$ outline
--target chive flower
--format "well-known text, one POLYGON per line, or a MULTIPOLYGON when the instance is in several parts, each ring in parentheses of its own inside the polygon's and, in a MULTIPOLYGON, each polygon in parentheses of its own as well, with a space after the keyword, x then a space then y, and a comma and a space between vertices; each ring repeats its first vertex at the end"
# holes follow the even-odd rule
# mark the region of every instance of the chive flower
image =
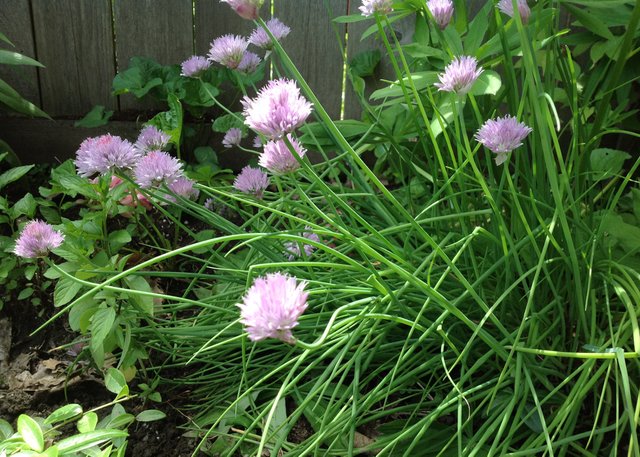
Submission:
POLYGON ((376 13, 383 15, 387 15, 393 11, 392 4, 392 0, 363 0, 362 4, 359 8, 363 16, 368 17, 372 16, 376 13))
POLYGON ((130 142, 117 136, 108 134, 100 136, 85 139, 81 144, 76 154, 75 164, 79 175, 83 177, 89 177, 97 173, 103 175, 116 169, 121 170, 129 169, 133 167, 142 155, 130 142))
POLYGON ((167 147, 171 138, 171 136, 152 125, 148 125, 142 129, 136 141, 135 146, 138 151, 142 153, 145 153, 156 150, 161 150, 167 147))
MULTIPOLYGON (((288 257, 289 261, 302 257, 302 253, 303 251, 306 257, 310 257, 314 251, 315 251, 316 247, 310 244, 302 243, 302 251, 299 242, 285 242, 285 250, 289 255, 288 257)), ((316 242, 320 242, 320 238, 317 234, 313 233, 311 226, 306 226, 302 236, 307 239, 316 242)))
POLYGON ((222 141, 223 146, 226 148, 231 148, 240 144, 242 139, 242 129, 233 127, 229 129, 226 133, 222 141))
POLYGON ((250 340, 259 341, 268 338, 275 338, 288 343, 296 343, 291 330, 298 325, 298 320, 307 307, 308 293, 304 290, 307 284, 305 281, 299 283, 295 277, 277 272, 268 274, 264 277, 257 278, 244 297, 241 303, 237 305, 240 309, 241 321, 244 325, 250 340))
POLYGON ((262 60, 258 55, 254 53, 246 50, 239 64, 236 69, 241 72, 247 74, 253 73, 257 69, 260 64, 262 60))
MULTIPOLYGON (((192 180, 184 176, 179 176, 174 180, 167 184, 168 189, 175 194, 182 197, 186 199, 196 199, 199 195, 200 191, 194 187, 195 182, 192 180)), ((167 199, 175 202, 175 199, 171 197, 167 199)))
MULTIPOLYGON (((293 172, 299 168, 300 164, 283 139, 274 141, 270 141, 265 144, 262 152, 259 158, 259 165, 270 171, 276 175, 281 175, 293 172)), ((298 140, 288 134, 288 139, 297 155, 301 158, 306 155, 306 149, 302 147, 298 140)))
POLYGON ((475 57, 465 56, 455 58, 450 64, 445 67, 444 72, 438 75, 439 83, 434 84, 440 91, 453 92, 459 95, 464 95, 469 91, 476 80, 484 70, 477 67, 478 63, 475 57))
POLYGON ((264 0, 219 0, 223 3, 227 3, 238 15, 244 19, 251 20, 256 20, 259 16, 259 10, 262 5, 264 0))
POLYGON ((240 64, 248 45, 246 39, 237 35, 227 34, 213 40, 208 55, 208 59, 211 61, 216 62, 231 69, 236 69, 240 64))
MULTIPOLYGON (((517 8, 523 23, 528 23, 531 12, 526 0, 516 0, 517 8)), ((510 17, 514 17, 514 11, 513 4, 512 0, 500 0, 497 6, 498 6, 499 10, 506 14, 510 17)))
POLYGON ((64 235, 60 232, 56 230, 49 224, 40 220, 32 220, 25 225, 20 234, 16 242, 13 252, 18 256, 25 258, 34 258, 47 256, 50 250, 58 247, 64 242, 64 235))
POLYGON ((269 177, 263 171, 258 168, 254 168, 250 166, 245 166, 238 175, 234 181, 233 186, 236 189, 244 193, 253 195, 257 198, 262 198, 265 189, 269 186, 270 182, 269 177))
POLYGON ((163 184, 168 185, 183 176, 182 167, 181 163, 175 158, 163 151, 152 151, 139 160, 133 171, 135 182, 142 188, 149 188, 155 186, 159 186, 163 184))
POLYGON ((427 7, 431 13, 435 21, 440 29, 444 30, 448 25, 451 20, 454 10, 454 6, 452 0, 429 0, 427 3, 427 7))
POLYGON ((206 57, 200 56, 193 56, 182 62, 181 67, 181 75, 187 77, 194 77, 194 78, 199 76, 210 67, 211 63, 206 57))
POLYGON ((525 124, 517 121, 515 117, 509 115, 493 120, 487 120, 475 135, 475 139, 496 154, 495 161, 498 166, 507 161, 507 154, 521 145, 525 137, 533 130, 525 124))
POLYGON ((245 123, 251 128, 265 136, 272 139, 279 138, 293 131, 304 123, 311 112, 312 105, 301 95, 299 89, 294 81, 285 79, 277 79, 270 81, 262 88, 254 99, 245 96, 241 102, 244 108, 245 123))
MULTIPOLYGON (((248 40, 251 44, 270 51, 273 48, 274 44, 271 38, 263 28, 259 27, 251 33, 251 34, 248 40)), ((266 22, 266 26, 274 37, 279 41, 286 37, 290 33, 291 29, 277 18, 272 18, 266 22)))

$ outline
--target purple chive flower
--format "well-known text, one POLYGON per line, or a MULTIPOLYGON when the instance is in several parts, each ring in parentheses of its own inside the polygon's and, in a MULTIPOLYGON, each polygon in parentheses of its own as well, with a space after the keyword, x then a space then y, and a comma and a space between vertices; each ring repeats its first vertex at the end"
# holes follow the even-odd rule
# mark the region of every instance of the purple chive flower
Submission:
POLYGON ((200 56, 193 56, 182 62, 181 67, 182 70, 181 75, 187 77, 197 77, 199 76, 210 67, 211 63, 206 57, 200 56))
MULTIPOLYGON (((259 158, 259 165, 278 175, 289 173, 297 170, 300 166, 299 162, 289 149, 284 139, 274 141, 270 141, 265 144, 263 151, 259 158)), ((300 158, 305 157, 306 151, 297 140, 288 134, 288 138, 295 151, 300 158)))
POLYGON ((233 186, 236 189, 242 192, 253 195, 258 198, 262 198, 264 190, 269 186, 270 181, 266 173, 257 168, 253 168, 250 166, 246 166, 241 171, 234 181, 233 186))
POLYGON ((252 142, 253 147, 257 148, 261 148, 263 146, 262 139, 259 137, 261 136, 256 135, 253 140, 253 144, 252 142))
POLYGON ((18 256, 25 258, 33 258, 46 256, 50 250, 59 247, 64 240, 63 234, 44 221, 38 220, 32 220, 26 224, 21 232, 19 237, 16 241, 15 247, 13 252, 18 256))
POLYGON ((434 84, 441 91, 454 92, 460 95, 466 94, 471 88, 473 84, 483 71, 483 68, 477 68, 478 63, 475 57, 465 56, 455 58, 450 64, 446 66, 444 72, 438 75, 440 82, 434 84))
POLYGON ((136 149, 142 153, 146 153, 152 151, 164 149, 168 144, 172 136, 151 125, 148 125, 142 129, 135 144, 136 149))
POLYGON ((362 15, 368 17, 378 13, 382 15, 387 15, 393 11, 392 4, 392 0, 362 0, 362 6, 359 7, 359 9, 362 13, 362 15))
MULTIPOLYGON (((519 14, 523 23, 527 23, 529 19, 531 12, 526 0, 518 0, 516 1, 519 14)), ((500 0, 498 4, 499 10, 511 17, 515 16, 514 15, 514 11, 513 4, 512 0, 500 0)))
POLYGON ((303 290, 308 283, 304 282, 298 283, 296 278, 282 273, 272 273, 256 279, 243 298, 243 302, 237 305, 240 309, 241 318, 240 322, 244 325, 251 341, 257 341, 271 337, 289 343, 296 343, 291 330, 298 325, 298 319, 307 308, 308 293, 303 290))
POLYGON ((259 10, 262 5, 264 0, 219 0, 223 3, 226 3, 230 5, 238 15, 245 19, 250 20, 256 20, 259 16, 259 10))
MULTIPOLYGON (((200 191, 194 187, 194 181, 184 176, 180 176, 173 181, 166 185, 171 192, 186 199, 196 199, 199 195, 200 191)), ((175 199, 171 198, 169 199, 175 202, 175 199)))
POLYGON ((430 0, 427 2, 427 6, 433 17, 435 21, 442 30, 446 28, 450 21, 452 17, 454 10, 454 6, 451 0, 430 0))
MULTIPOLYGON (((257 28, 251 33, 248 42, 266 50, 270 50, 273 48, 274 44, 271 38, 263 28, 257 28)), ((267 27, 274 37, 279 41, 284 38, 290 33, 291 29, 277 18, 272 18, 266 22, 267 27)))
POLYGON ((280 138, 285 134, 293 131, 305 122, 311 111, 312 104, 300 95, 299 89, 294 81, 283 79, 276 79, 268 82, 266 86, 261 89, 256 98, 252 99, 245 97, 241 102, 244 108, 245 123, 251 128, 269 138, 280 138))
POLYGON ((179 178, 183 176, 182 165, 177 159, 162 151, 152 151, 139 160, 133 172, 135 181, 141 188, 148 188, 164 184, 168 185, 175 181, 179 178))
POLYGON ((89 177, 97 173, 101 174, 105 174, 115 169, 129 169, 133 167, 139 159, 141 155, 130 142, 119 137, 109 134, 85 139, 81 144, 76 154, 75 164, 79 175, 85 177, 89 177))
POLYGON ((236 69, 240 64, 248 45, 248 43, 245 38, 236 35, 228 34, 217 38, 212 41, 210 50, 208 54, 208 59, 218 63, 231 69, 236 69))
POLYGON ((253 73, 257 68, 262 61, 260 57, 256 54, 249 51, 245 51, 245 52, 240 63, 237 67, 237 70, 243 73, 248 74, 253 73))
POLYGON ((486 121, 483 125, 477 132, 475 136, 476 140, 496 154, 495 161, 498 166, 506 161, 507 157, 507 153, 522 145, 522 142, 527 135, 532 132, 532 129, 523 123, 517 121, 515 117, 508 115, 504 117, 486 121))
POLYGON ((239 145, 242 139, 242 129, 233 127, 229 129, 226 133, 222 141, 223 146, 226 148, 231 148, 239 145))
MULTIPOLYGON (((315 251, 316 247, 310 244, 303 243, 301 251, 299 242, 285 242, 285 249, 289 256, 290 262, 296 258, 302 257, 302 252, 303 250, 306 257, 310 257, 313 252, 315 251)), ((307 239, 316 242, 320 242, 320 237, 316 234, 312 232, 312 228, 310 226, 306 226, 305 229, 306 231, 301 235, 307 239)))

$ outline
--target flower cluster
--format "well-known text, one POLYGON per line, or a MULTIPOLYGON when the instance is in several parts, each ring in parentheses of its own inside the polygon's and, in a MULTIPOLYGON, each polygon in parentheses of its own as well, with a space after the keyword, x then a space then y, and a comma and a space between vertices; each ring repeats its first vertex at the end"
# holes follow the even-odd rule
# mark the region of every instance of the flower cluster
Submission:
POLYGON ((231 34, 227 34, 213 40, 208 55, 209 60, 216 62, 231 69, 236 69, 241 63, 244 55, 249 43, 246 39, 240 36, 231 34))
POLYGON ((452 0, 429 0, 427 3, 427 7, 440 29, 444 30, 448 25, 453 15, 454 10, 454 6, 452 0))
POLYGON ((164 184, 169 185, 183 175, 182 164, 175 158, 163 151, 151 151, 138 161, 133 171, 135 182, 142 188, 146 189, 164 184))
POLYGON ((81 144, 76 154, 75 164, 79 175, 84 177, 88 177, 98 174, 106 174, 115 170, 124 170, 131 169, 143 154, 128 141, 116 136, 107 134, 100 136, 86 139, 81 144))
POLYGON ((47 255, 50 250, 58 247, 64 242, 64 235, 60 232, 56 230, 49 224, 40 220, 32 220, 25 225, 18 238, 13 252, 20 257, 31 258, 43 257, 47 255))
MULTIPOLYGON (((285 250, 289 255, 288 257, 290 261, 294 260, 296 258, 302 257, 302 252, 304 252, 305 257, 310 257, 315 250, 317 248, 311 244, 303 243, 301 251, 300 243, 296 242, 285 242, 285 250)), ((306 226, 302 236, 303 237, 311 241, 320 242, 320 237, 312 231, 312 227, 306 226)))
POLYGON ((359 9, 364 17, 369 17, 377 13, 383 15, 387 15, 393 11, 392 4, 392 0, 363 0, 362 4, 359 9))
POLYGON ((141 154, 144 154, 156 150, 163 150, 168 146, 171 136, 165 133, 154 126, 148 125, 142 129, 136 141, 135 146, 141 154))
MULTIPOLYGON (((518 12, 520 16, 523 23, 528 23, 531 12, 526 0, 515 0, 517 5, 518 12)), ((500 0, 498 4, 499 10, 506 14, 510 17, 514 16, 513 0, 500 0)))
POLYGON ((181 75, 188 77, 197 77, 199 76, 210 67, 211 63, 208 59, 202 56, 193 56, 181 63, 181 75))
POLYGON ((223 146, 226 148, 231 148, 239 145, 242 139, 243 133, 241 129, 235 127, 229 129, 226 133, 222 141, 223 146))
POLYGON ((259 164, 273 173, 277 175, 281 175, 293 172, 300 167, 299 159, 303 158, 306 154, 306 149, 300 144, 298 140, 288 134, 287 141, 280 139, 268 142, 264 145, 263 152, 259 158, 259 164), (294 151, 292 154, 289 144, 294 151), (294 152, 298 157, 294 156, 294 152))
POLYGON ((474 83, 483 71, 483 69, 478 67, 478 63, 475 57, 465 56, 455 58, 450 64, 446 66, 444 72, 438 75, 439 82, 434 85, 441 91, 453 92, 459 95, 464 95, 469 91, 474 83))
POLYGON ((245 166, 240 173, 235 179, 233 185, 234 188, 242 192, 253 195, 258 198, 262 198, 264 191, 269 185, 270 181, 267 175, 262 170, 249 166, 245 166))
MULTIPOLYGON (((271 50, 273 48, 274 44, 268 33, 263 28, 256 28, 251 34, 248 41, 254 45, 267 50, 271 50)), ((277 18, 272 18, 266 22, 267 27, 273 36, 279 41, 284 38, 290 33, 291 29, 277 18)))
POLYGON ((284 342, 291 343, 295 341, 291 330, 298 325, 298 320, 307 307, 308 294, 304 289, 308 283, 304 282, 298 283, 296 278, 282 273, 271 273, 256 279, 243 298, 241 303, 237 305, 240 309, 241 318, 240 322, 244 325, 251 341, 258 341, 268 338, 276 338, 284 342))
POLYGON ((498 166, 507 161, 507 154, 518 147, 522 145, 522 141, 532 132, 531 128, 520 122, 514 117, 508 115, 504 117, 486 121, 483 125, 477 132, 475 136, 476 140, 496 154, 495 161, 498 166))

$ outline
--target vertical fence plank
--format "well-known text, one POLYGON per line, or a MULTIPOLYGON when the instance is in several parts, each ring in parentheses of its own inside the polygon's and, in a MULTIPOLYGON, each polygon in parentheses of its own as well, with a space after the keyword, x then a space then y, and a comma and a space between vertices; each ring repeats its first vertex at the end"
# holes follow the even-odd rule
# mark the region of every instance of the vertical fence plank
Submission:
MULTIPOLYGON (((274 15, 291 27, 291 32, 282 44, 329 114, 336 119, 340 116, 342 100, 342 84, 343 66, 342 57, 332 19, 337 16, 347 14, 347 0, 308 0, 304 2, 304 7, 301 7, 302 0, 274 0, 274 15)), ((345 27, 341 24, 335 24, 343 42, 345 37, 345 27)))
POLYGON ((93 105, 100 104, 116 109, 116 99, 111 96, 111 83, 115 73, 113 57, 113 49, 110 0, 32 0, 36 48, 38 52, 38 59, 47 67, 40 71, 41 90, 43 109, 53 116, 83 116, 93 105))
MULTIPOLYGON (((231 34, 240 35, 248 37, 254 27, 253 21, 243 19, 239 16, 226 4, 210 0, 195 0, 195 38, 194 36, 196 54, 206 56, 209 50, 211 41, 215 38, 225 34, 231 34)), ((266 16, 269 8, 267 1, 260 11, 266 16)))
MULTIPOLYGON (((368 20, 348 24, 347 58, 348 62, 361 52, 378 49, 381 54, 381 61, 376 69, 375 74, 365 79, 366 84, 365 95, 367 99, 374 90, 387 86, 380 79, 393 80, 397 79, 384 44, 376 32, 361 40, 362 34, 370 27, 375 25, 375 20, 372 18, 368 20)), ((354 119, 361 119, 362 109, 349 79, 347 77, 345 95, 345 118, 354 119)), ((392 26, 399 40, 403 43, 409 43, 413 36, 415 28, 415 19, 412 15, 401 20, 394 22, 392 26)), ((351 1, 350 14, 360 14, 356 4, 351 1)))
MULTIPOLYGON (((33 28, 30 11, 29 0, 0 0, 0 31, 12 41, 15 47, 2 43, 1 48, 20 53, 28 57, 37 58, 33 38, 33 28)), ((36 68, 29 66, 19 66, 1 65, 0 70, 0 78, 9 84, 24 97, 35 104, 40 105, 40 94, 36 68)))
MULTIPOLYGON (((114 0, 114 17, 116 44, 117 66, 119 72, 128 68, 130 58, 136 56, 151 57, 163 65, 178 64, 193 54, 193 17, 192 2, 188 0, 114 0)), ((157 108, 161 105, 149 102, 141 102, 131 95, 123 95, 120 100, 120 108, 124 110, 157 108)))

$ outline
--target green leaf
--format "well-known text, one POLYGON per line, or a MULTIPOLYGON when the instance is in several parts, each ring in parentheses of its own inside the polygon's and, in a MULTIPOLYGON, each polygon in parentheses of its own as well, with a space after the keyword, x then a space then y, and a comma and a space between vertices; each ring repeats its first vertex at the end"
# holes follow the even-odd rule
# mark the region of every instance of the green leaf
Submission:
POLYGON ((246 127, 244 123, 244 119, 241 113, 235 113, 235 115, 227 114, 216 118, 212 125, 212 131, 222 133, 228 132, 227 131, 232 128, 240 128, 244 133, 246 127))
POLYGON ((98 415, 94 412, 87 412, 76 424, 77 428, 80 433, 87 433, 95 430, 96 426, 98 422, 98 415))
POLYGON ((132 240, 131 234, 126 230, 118 230, 113 232, 108 235, 108 241, 111 252, 115 253, 121 249, 121 248, 132 240))
POLYGON ((163 85, 163 80, 159 77, 162 66, 152 59, 140 57, 134 57, 130 59, 129 68, 117 74, 114 79, 112 86, 114 95, 119 95, 127 93, 132 93, 138 98, 143 98, 152 88, 163 85))
POLYGON ((82 414, 83 410, 81 406, 77 404, 68 404, 59 408, 53 412, 45 419, 44 424, 53 424, 66 421, 73 418, 78 415, 82 414))
MULTIPOLYGON (((438 73, 434 71, 427 71, 425 72, 416 72, 411 75, 411 80, 418 91, 438 82, 438 73)), ((371 94, 370 99, 374 100, 392 97, 398 97, 403 96, 403 92, 398 80, 394 84, 386 88, 380 89, 375 91, 371 94)), ((404 78, 403 81, 407 86, 409 82, 409 78, 404 78)))
POLYGON ((126 431, 111 429, 104 430, 99 430, 80 434, 62 440, 58 442, 57 446, 60 452, 64 454, 70 454, 79 452, 107 441, 119 438, 125 438, 129 435, 126 431))
POLYGON ((105 377, 105 387, 111 392, 117 395, 117 398, 127 395, 129 391, 124 375, 116 368, 109 368, 105 377))
POLYGON ((15 219, 22 215, 24 215, 29 218, 33 218, 36 210, 37 204, 34 197, 29 193, 28 193, 15 203, 11 211, 11 216, 15 219))
POLYGON ((357 13, 355 14, 340 16, 339 16, 333 19, 333 22, 340 23, 352 23, 364 21, 370 19, 367 17, 362 15, 362 14, 357 13))
POLYGON ((25 414, 21 414, 18 418, 17 423, 17 430, 27 445, 33 450, 41 453, 44 449, 44 439, 42 430, 37 422, 33 419, 25 414))
POLYGON ((166 417, 165 413, 161 411, 152 409, 153 410, 146 410, 138 414, 135 419, 139 422, 149 422, 158 420, 162 419, 166 417))
POLYGON ((629 154, 624 151, 606 148, 600 148, 592 150, 590 157, 591 170, 594 172, 593 179, 597 181, 613 177, 621 171, 625 161, 631 157, 629 154))
POLYGON ((110 110, 105 110, 105 107, 101 105, 96 105, 80 120, 79 120, 74 123, 74 127, 93 128, 103 126, 107 124, 112 115, 113 115, 114 111, 110 110))
POLYGON ((364 51, 357 54, 349 63, 349 71, 355 75, 361 77, 372 76, 381 59, 381 52, 376 48, 375 50, 364 51))
POLYGON ((5 420, 0 418, 0 442, 1 442, 13 435, 14 432, 12 427, 9 422, 5 420))
POLYGON ((26 115, 39 117, 50 118, 46 113, 32 103, 23 98, 22 96, 4 81, 0 78, 0 102, 15 111, 26 115))
POLYGON ((82 285, 78 282, 72 279, 67 277, 62 277, 56 284, 54 291, 54 306, 59 307, 67 304, 72 301, 81 289, 82 285))
POLYGON ((36 66, 44 68, 44 65, 33 59, 29 57, 23 55, 19 53, 5 50, 0 50, 0 64, 17 65, 23 65, 36 66))
POLYGON ((100 355, 104 356, 103 342, 112 330, 115 321, 116 313, 114 309, 110 307, 100 309, 92 316, 91 320, 90 329, 91 333, 90 348, 94 356, 98 356, 97 363, 101 359, 100 355))
POLYGON ((470 92, 474 95, 496 95, 501 86, 501 80, 499 75, 495 71, 489 70, 485 70, 477 79, 473 85, 470 92))
POLYGON ((569 11, 584 27, 593 33, 602 37, 608 40, 614 39, 614 36, 608 28, 605 23, 598 19, 598 15, 594 14, 570 4, 563 3, 563 7, 569 11))
POLYGON ((17 298, 20 301, 24 300, 32 296, 34 292, 34 289, 30 287, 25 287, 27 288, 22 289, 19 294, 17 298))
POLYGON ((147 124, 152 125, 158 128, 171 136, 170 141, 179 147, 182 132, 183 120, 183 113, 181 103, 175 94, 169 94, 167 101, 169 105, 169 111, 159 113, 150 120, 147 124))
POLYGON ((199 164, 208 165, 213 165, 218 166, 218 160, 217 155, 213 149, 209 146, 201 146, 194 149, 194 155, 196 159, 199 164))
MULTIPOLYGON (((445 129, 453 120, 454 116, 453 103, 453 96, 449 96, 444 99, 438 106, 437 110, 440 114, 440 116, 434 115, 431 124, 431 128, 435 137, 441 134, 443 130, 443 126, 445 129)), ((462 110, 466 102, 466 97, 461 103, 458 109, 462 110)))
POLYGON ((8 44, 15 47, 15 46, 7 37, 7 36, 2 33, 0 33, 0 40, 3 41, 8 44))
MULTIPOLYGON (((154 306, 153 297, 130 293, 132 294, 127 294, 142 311, 148 315, 153 316, 154 312, 154 306)), ((129 288, 135 291, 152 292, 151 287, 148 282, 144 277, 132 275, 124 278, 125 282, 129 288)))
POLYGON ((24 165, 26 166, 21 166, 13 168, 1 174, 0 175, 0 189, 4 188, 7 185, 12 182, 16 181, 22 177, 32 169, 35 165, 24 165))
POLYGON ((50 447, 45 451, 38 456, 40 457, 58 457, 59 455, 59 450, 57 446, 53 446, 51 447, 50 447))

